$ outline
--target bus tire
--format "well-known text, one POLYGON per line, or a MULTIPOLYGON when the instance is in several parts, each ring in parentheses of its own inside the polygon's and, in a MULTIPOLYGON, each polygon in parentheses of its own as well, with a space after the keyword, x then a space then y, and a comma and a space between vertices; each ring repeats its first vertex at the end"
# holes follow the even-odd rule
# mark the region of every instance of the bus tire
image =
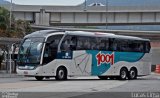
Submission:
POLYGON ((107 80, 108 78, 108 76, 98 76, 99 79, 103 80, 107 80))
POLYGON ((35 76, 36 80, 41 81, 45 78, 42 76, 35 76))
POLYGON ((58 80, 67 80, 67 69, 64 67, 59 67, 56 72, 56 76, 55 79, 58 80))
POLYGON ((123 67, 122 69, 121 67, 119 79, 122 80, 126 80, 128 76, 128 72, 127 68, 123 67))
POLYGON ((130 69, 129 74, 129 79, 132 80, 137 78, 137 69, 133 67, 133 68, 130 69))

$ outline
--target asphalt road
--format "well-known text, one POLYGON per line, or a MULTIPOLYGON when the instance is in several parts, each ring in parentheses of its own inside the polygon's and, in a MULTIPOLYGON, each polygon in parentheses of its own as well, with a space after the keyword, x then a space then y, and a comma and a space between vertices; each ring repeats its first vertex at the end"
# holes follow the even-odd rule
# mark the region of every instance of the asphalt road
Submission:
POLYGON ((70 78, 69 80, 65 81, 57 81, 53 78, 54 79, 47 79, 43 81, 37 81, 33 78, 6 78, 0 78, 0 92, 2 92, 0 96, 0 98, 7 98, 3 95, 18 95, 13 97, 16 98, 100 98, 98 97, 105 98, 114 98, 118 97, 129 98, 129 97, 134 98, 147 98, 145 97, 152 98, 160 98, 160 75, 155 74, 151 74, 151 75, 143 77, 141 77, 136 80, 128 80, 124 81, 116 80, 100 80, 96 77, 86 77, 70 78), (133 92, 141 92, 141 93, 137 95, 133 92), (148 95, 148 92, 152 92, 151 94, 149 93, 148 95), (139 96, 142 94, 144 96, 139 96))

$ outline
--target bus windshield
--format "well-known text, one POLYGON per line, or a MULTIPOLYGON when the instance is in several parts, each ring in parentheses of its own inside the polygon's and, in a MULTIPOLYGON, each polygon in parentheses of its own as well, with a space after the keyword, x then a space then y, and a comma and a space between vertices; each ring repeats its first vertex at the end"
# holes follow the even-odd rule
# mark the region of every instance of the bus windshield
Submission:
POLYGON ((21 46, 19 50, 18 61, 19 65, 18 63, 19 66, 24 66, 26 64, 30 65, 31 63, 31 65, 34 64, 40 64, 41 53, 43 45, 44 38, 28 38, 26 39, 25 39, 21 45, 21 46))

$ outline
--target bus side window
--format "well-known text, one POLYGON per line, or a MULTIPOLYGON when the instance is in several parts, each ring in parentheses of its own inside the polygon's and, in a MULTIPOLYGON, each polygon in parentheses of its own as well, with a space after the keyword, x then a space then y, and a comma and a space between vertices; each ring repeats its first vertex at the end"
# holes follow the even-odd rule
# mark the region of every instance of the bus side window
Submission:
POLYGON ((145 50, 144 49, 144 45, 145 44, 141 43, 139 45, 139 52, 144 52, 145 50))
POLYGON ((115 46, 115 51, 122 51, 124 49, 124 45, 123 42, 125 42, 121 39, 116 39, 115 41, 115 45, 114 48, 115 46))
POLYGON ((108 50, 109 50, 109 39, 107 38, 105 42, 105 49, 108 50))
POLYGON ((115 51, 124 52, 128 52, 132 51, 133 45, 129 42, 132 42, 130 40, 122 39, 115 39, 113 43, 113 50, 115 51))
POLYGON ((69 47, 69 39, 67 39, 63 41, 61 46, 61 50, 64 51, 69 51, 70 50, 69 47))
POLYGON ((145 52, 144 45, 143 41, 133 40, 128 40, 128 50, 126 51, 131 52, 145 52))
POLYGON ((98 38, 97 45, 99 47, 96 47, 100 50, 107 51, 109 46, 108 39, 104 38, 98 38))
POLYGON ((69 51, 76 50, 77 42, 77 38, 78 37, 69 35, 67 36, 66 36, 62 42, 61 46, 61 50, 64 51, 69 51))
POLYGON ((133 42, 134 44, 133 52, 144 52, 144 47, 142 46, 144 46, 143 42, 137 41, 133 42))
POLYGON ((76 49, 79 50, 81 50, 82 45, 82 41, 78 40, 80 39, 78 37, 77 45, 76 49))
POLYGON ((76 50, 77 44, 77 37, 73 36, 71 37, 70 48, 72 50, 76 50))
POLYGON ((146 41, 147 42, 144 42, 145 49, 145 53, 149 53, 150 51, 150 47, 151 49, 150 43, 146 41))
POLYGON ((89 50, 90 48, 90 42, 89 38, 85 37, 85 39, 83 41, 83 46, 85 50, 89 50))
POLYGON ((84 36, 80 36, 78 37, 77 38, 77 45, 76 49, 79 50, 90 50, 91 46, 90 40, 91 41, 89 37, 84 36))
POLYGON ((90 39, 90 45, 91 45, 90 49, 92 50, 96 50, 97 49, 97 45, 96 47, 97 43, 96 39, 97 38, 93 37, 91 38, 90 39))
POLYGON ((101 50, 105 51, 106 49, 105 44, 105 40, 101 40, 100 44, 99 45, 99 50, 101 50))
POLYGON ((93 43, 93 44, 94 48, 93 46, 94 50, 100 50, 100 46, 101 38, 97 37, 95 37, 95 41, 97 42, 93 43))
POLYGON ((109 38, 109 51, 113 51, 113 46, 114 44, 113 43, 114 39, 113 38, 109 38))
POLYGON ((116 40, 114 40, 112 44, 112 49, 113 51, 117 51, 117 49, 118 45, 116 40))
POLYGON ((44 64, 48 63, 55 59, 57 55, 57 50, 59 42, 63 35, 57 35, 55 36, 50 36, 47 40, 47 41, 44 52, 43 61, 44 64))

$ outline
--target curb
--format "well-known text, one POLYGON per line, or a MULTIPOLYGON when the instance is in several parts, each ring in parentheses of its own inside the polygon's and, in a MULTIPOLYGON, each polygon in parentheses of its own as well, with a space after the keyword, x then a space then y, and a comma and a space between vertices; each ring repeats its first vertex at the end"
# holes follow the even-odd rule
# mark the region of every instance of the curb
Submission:
POLYGON ((155 73, 155 75, 160 76, 160 73, 155 73))
POLYGON ((0 72, 0 78, 20 78, 25 76, 21 76, 16 74, 3 74, 5 73, 1 74, 0 72))
POLYGON ((160 76, 160 73, 152 72, 151 75, 154 74, 152 75, 160 76))

